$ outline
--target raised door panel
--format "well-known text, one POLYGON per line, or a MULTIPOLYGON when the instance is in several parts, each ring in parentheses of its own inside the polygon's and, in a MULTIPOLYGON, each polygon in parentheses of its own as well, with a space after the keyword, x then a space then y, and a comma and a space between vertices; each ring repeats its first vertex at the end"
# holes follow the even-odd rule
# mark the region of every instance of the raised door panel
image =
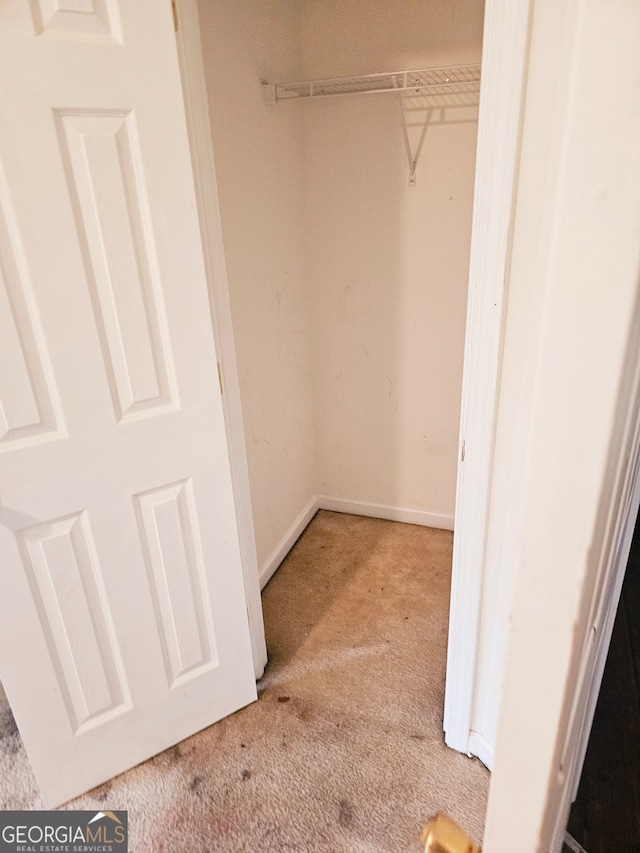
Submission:
POLYGON ((34 442, 46 441, 61 437, 65 433, 46 343, 30 280, 7 184, 0 163, 0 452, 21 448, 34 442))
POLYGON ((140 532, 169 686, 173 688, 217 666, 218 662, 212 616, 208 600, 207 584, 192 482, 187 480, 151 490, 135 497, 140 532))
POLYGON ((83 512, 64 518, 58 519, 23 530, 19 535, 24 564, 45 639, 74 734, 78 735, 130 709, 130 698, 100 566, 87 515, 83 512))
POLYGON ((86 276, 91 295, 116 417, 120 423, 177 408, 177 393, 160 274, 133 112, 81 113, 57 111, 61 140, 80 244, 83 248, 86 276))
POLYGON ((97 41, 116 43, 122 41, 119 9, 116 0, 30 0, 34 27, 37 34, 47 37, 77 37, 97 41))

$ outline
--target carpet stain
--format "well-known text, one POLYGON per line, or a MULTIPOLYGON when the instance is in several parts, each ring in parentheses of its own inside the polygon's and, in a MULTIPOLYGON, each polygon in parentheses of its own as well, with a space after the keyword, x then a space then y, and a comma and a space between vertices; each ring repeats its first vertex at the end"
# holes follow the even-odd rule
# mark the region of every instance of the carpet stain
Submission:
POLYGON ((189 785, 190 791, 195 791, 200 786, 204 779, 204 777, 195 774, 191 780, 189 785))
POLYGON ((244 769, 242 772, 242 777, 241 777, 243 781, 249 780, 251 777, 251 771, 248 769, 244 769))
POLYGON ((113 781, 109 781, 99 786, 89 793, 97 802, 101 803, 105 802, 108 798, 111 792, 113 787, 113 781))
POLYGON ((354 819, 354 807, 347 799, 343 799, 339 801, 339 808, 338 823, 345 828, 349 828, 353 825, 354 819))
POLYGON ((294 710, 299 720, 305 723, 308 723, 314 719, 313 708, 313 704, 301 699, 297 699, 294 704, 294 710))

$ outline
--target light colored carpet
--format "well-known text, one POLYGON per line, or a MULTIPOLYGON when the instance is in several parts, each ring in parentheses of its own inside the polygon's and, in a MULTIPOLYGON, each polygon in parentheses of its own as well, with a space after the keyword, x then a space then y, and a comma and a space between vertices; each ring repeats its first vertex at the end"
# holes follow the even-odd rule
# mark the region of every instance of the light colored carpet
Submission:
MULTIPOLYGON (((443 744, 442 721, 452 537, 449 532, 320 511, 263 593, 270 663, 260 684, 258 702, 65 806, 71 809, 129 809, 130 849, 136 853, 181 853, 187 851, 322 851, 329 853, 396 853, 420 850, 420 828, 437 810, 445 810, 477 839, 481 839, 490 775, 480 763, 447 749, 443 744)), ((37 809, 43 805, 6 700, 0 694, 0 809, 37 809)))

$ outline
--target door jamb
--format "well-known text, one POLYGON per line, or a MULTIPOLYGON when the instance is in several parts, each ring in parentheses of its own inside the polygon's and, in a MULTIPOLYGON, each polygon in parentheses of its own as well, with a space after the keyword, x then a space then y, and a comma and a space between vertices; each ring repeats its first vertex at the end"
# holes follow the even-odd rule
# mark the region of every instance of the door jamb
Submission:
POLYGON ((469 755, 472 751, 470 740, 476 687, 483 587, 488 568, 485 559, 494 447, 498 409, 503 331, 507 300, 505 282, 508 269, 523 103, 531 0, 486 0, 481 87, 465 345, 460 426, 460 453, 457 474, 455 525, 444 719, 446 745, 469 755))
POLYGON ((220 214, 213 147, 196 0, 173 0, 178 25, 176 33, 197 202, 216 350, 221 373, 222 401, 226 430, 248 617, 256 680, 262 676, 267 660, 267 656, 256 550, 239 382, 220 214))
MULTIPOLYGON (((503 322, 506 304, 504 284, 507 267, 523 92, 530 0, 486 0, 482 76, 464 366, 460 434, 461 459, 457 476, 456 533, 454 548, 445 711, 446 742, 450 747, 468 752, 475 686, 491 473, 497 409, 503 322)), ((256 677, 261 676, 267 659, 239 386, 216 180, 196 0, 176 0, 178 22, 177 38, 210 297, 214 334, 224 376, 223 404, 232 473, 246 596, 256 677)))

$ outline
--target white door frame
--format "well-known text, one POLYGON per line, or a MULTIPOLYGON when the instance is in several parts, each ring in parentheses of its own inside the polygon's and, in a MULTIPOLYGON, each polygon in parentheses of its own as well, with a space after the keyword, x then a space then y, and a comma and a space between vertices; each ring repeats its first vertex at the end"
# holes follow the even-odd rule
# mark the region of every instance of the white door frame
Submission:
POLYGON ((183 89, 195 180, 197 200, 216 347, 221 362, 218 366, 223 387, 222 401, 226 427, 247 605, 256 679, 262 676, 267 660, 267 656, 256 550, 239 382, 220 214, 213 147, 196 0, 174 0, 178 24, 176 36, 183 81, 183 89))
MULTIPOLYGON (((504 283, 508 260, 530 7, 530 0, 486 0, 482 76, 461 415, 460 446, 465 458, 459 462, 445 709, 446 744, 464 753, 469 751, 484 573, 484 559, 497 405, 504 309, 504 283)), ((224 407, 227 426, 256 677, 261 675, 267 660, 237 367, 204 72, 196 0, 175 0, 179 24, 177 35, 198 199, 216 342, 224 367, 224 407)))
POLYGON ((597 0, 536 0, 532 30, 513 259, 514 322, 507 332, 508 353, 521 360, 522 408, 512 427, 521 453, 514 473, 512 566, 517 575, 510 616, 508 647, 495 758, 484 841, 486 853, 512 850, 515 837, 522 853, 560 850, 616 605, 637 504, 640 443, 640 297, 637 225, 640 220, 640 93, 637 86, 637 57, 640 47, 640 7, 631 0, 613 4, 597 0), (602 68, 616 68, 611 77, 602 74, 602 68))
MULTIPOLYGON (((459 462, 445 709, 446 742, 452 747, 468 753, 476 675, 478 637, 484 572, 484 558, 497 404, 504 308, 504 282, 507 265, 520 124, 530 0, 486 0, 481 93, 460 432, 464 461, 459 462)), ((267 661, 240 395, 209 117, 196 0, 176 0, 179 25, 177 34, 197 190, 205 256, 210 285, 214 332, 223 363, 224 387, 223 402, 226 418, 256 675, 260 676, 267 661)))
POLYGON ((464 358, 458 470, 444 721, 446 745, 462 752, 476 754, 489 766, 492 760, 492 745, 477 737, 470 743, 476 680, 483 588, 486 570, 485 556, 500 378, 502 339, 506 307, 505 278, 507 274, 519 146, 531 0, 487 0, 485 11, 482 70, 465 347, 464 358))

